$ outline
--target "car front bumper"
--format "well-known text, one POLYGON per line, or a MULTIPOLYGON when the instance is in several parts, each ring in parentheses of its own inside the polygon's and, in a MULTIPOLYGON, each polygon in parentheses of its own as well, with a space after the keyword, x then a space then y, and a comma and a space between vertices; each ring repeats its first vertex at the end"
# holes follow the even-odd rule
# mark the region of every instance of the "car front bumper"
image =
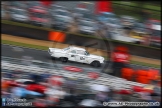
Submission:
POLYGON ((51 56, 52 54, 52 53, 49 48, 48 52, 51 56))

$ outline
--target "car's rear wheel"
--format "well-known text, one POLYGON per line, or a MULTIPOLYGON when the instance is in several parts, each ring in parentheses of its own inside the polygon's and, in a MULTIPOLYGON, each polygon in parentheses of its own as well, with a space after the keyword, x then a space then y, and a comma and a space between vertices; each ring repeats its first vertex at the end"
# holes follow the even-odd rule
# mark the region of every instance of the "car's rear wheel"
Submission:
POLYGON ((93 61, 92 64, 92 66, 96 67, 100 67, 101 65, 99 61, 93 61))
POLYGON ((61 57, 60 60, 63 62, 67 62, 68 60, 69 59, 65 57, 61 57))

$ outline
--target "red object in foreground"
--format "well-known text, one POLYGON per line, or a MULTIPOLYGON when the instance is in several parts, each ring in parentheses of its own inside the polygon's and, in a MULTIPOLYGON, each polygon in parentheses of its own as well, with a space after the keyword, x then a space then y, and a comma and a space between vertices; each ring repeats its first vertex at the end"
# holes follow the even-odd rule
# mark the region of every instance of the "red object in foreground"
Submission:
POLYGON ((105 1, 99 0, 100 1, 96 1, 96 14, 100 13, 101 12, 112 12, 112 3, 110 2, 113 2, 109 0, 105 1))
POLYGON ((129 90, 121 90, 116 93, 121 94, 125 94, 126 95, 131 94, 133 93, 129 90))
POLYGON ((53 86, 61 86, 63 84, 64 80, 62 76, 53 76, 49 78, 48 83, 53 86))
POLYGON ((128 52, 128 49, 126 47, 122 46, 117 46, 119 47, 116 47, 114 52, 112 53, 112 57, 111 55, 113 61, 115 62, 128 63, 130 58, 130 56, 128 52))
POLYGON ((36 84, 29 84, 31 85, 27 85, 26 89, 29 90, 41 93, 44 93, 46 89, 46 87, 42 85, 36 84))
POLYGON ((142 92, 143 90, 143 88, 139 86, 133 86, 133 91, 138 92, 142 92))
POLYGON ((64 70, 66 70, 74 72, 80 72, 84 71, 80 68, 72 66, 66 66, 65 65, 64 70))
POLYGON ((155 91, 148 89, 143 89, 142 91, 144 92, 153 93, 155 91))
POLYGON ((145 92, 152 93, 155 92, 151 89, 147 89, 142 87, 136 86, 134 86, 133 89, 135 92, 145 92))
POLYGON ((128 48, 127 48, 123 46, 118 46, 118 48, 117 46, 115 50, 124 52, 128 52, 128 48))
POLYGON ((40 0, 41 3, 45 6, 50 6, 52 4, 52 0, 40 0))
POLYGON ((129 58, 130 58, 128 53, 122 52, 113 52, 112 54, 112 58, 114 62, 128 63, 129 62, 129 58))
POLYGON ((19 86, 19 83, 15 82, 17 81, 11 80, 7 82, 9 83, 8 84, 11 86, 19 86))
POLYGON ((93 79, 97 79, 99 76, 99 74, 95 72, 89 72, 88 75, 89 78, 93 79))

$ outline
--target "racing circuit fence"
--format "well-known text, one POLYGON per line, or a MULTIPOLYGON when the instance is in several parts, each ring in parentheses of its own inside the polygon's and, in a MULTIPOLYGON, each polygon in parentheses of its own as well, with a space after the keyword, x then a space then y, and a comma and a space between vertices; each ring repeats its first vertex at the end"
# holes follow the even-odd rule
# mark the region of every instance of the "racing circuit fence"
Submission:
MULTIPOLYGON (((82 84, 85 86, 90 86, 88 85, 96 84, 105 85, 111 87, 116 90, 125 89, 131 89, 133 85, 134 86, 139 86, 144 87, 146 84, 137 83, 137 82, 128 81, 124 79, 115 77, 107 74, 105 73, 101 73, 97 72, 101 75, 100 76, 98 79, 93 80, 88 77, 88 72, 92 72, 92 70, 84 69, 83 68, 83 72, 78 72, 80 73, 74 72, 72 72, 64 70, 63 69, 61 65, 57 65, 52 63, 47 63, 33 60, 32 63, 36 65, 29 65, 23 64, 21 59, 17 59, 8 57, 2 57, 2 74, 4 71, 4 74, 8 70, 14 71, 15 70, 20 70, 22 72, 22 76, 23 76, 23 72, 27 72, 32 73, 42 74, 46 72, 48 72, 53 75, 58 75, 62 76, 66 78, 74 78, 82 80, 84 80, 85 84, 81 83, 82 84)), ((81 88, 83 87, 81 86, 80 86, 81 88)))

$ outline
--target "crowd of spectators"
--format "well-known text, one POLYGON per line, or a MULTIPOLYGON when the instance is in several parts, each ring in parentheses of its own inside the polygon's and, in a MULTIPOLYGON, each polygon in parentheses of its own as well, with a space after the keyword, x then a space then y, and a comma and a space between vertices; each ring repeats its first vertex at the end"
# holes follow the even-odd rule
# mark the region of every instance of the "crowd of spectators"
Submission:
MULTIPOLYGON (((2 76, 2 98, 21 98, 19 99, 25 98, 35 106, 39 107, 44 106, 94 106, 92 107, 99 106, 103 106, 102 103, 105 102, 119 102, 124 101, 139 102, 143 101, 148 102, 160 102, 161 100, 161 89, 158 84, 154 82, 146 87, 148 89, 147 90, 137 86, 133 86, 131 90, 115 90, 111 87, 107 87, 106 91, 92 89, 91 87, 86 87, 83 85, 79 84, 77 79, 74 79, 63 77, 65 81, 61 84, 61 83, 53 85, 50 84, 48 79, 53 75, 49 73, 42 74, 26 73, 22 71, 13 71, 9 73, 3 73, 2 76), (23 74, 26 74, 27 77, 25 78, 22 77, 23 74), (152 90, 152 92, 149 91, 152 90)), ((87 82, 83 82, 81 83, 85 83, 87 82)))

